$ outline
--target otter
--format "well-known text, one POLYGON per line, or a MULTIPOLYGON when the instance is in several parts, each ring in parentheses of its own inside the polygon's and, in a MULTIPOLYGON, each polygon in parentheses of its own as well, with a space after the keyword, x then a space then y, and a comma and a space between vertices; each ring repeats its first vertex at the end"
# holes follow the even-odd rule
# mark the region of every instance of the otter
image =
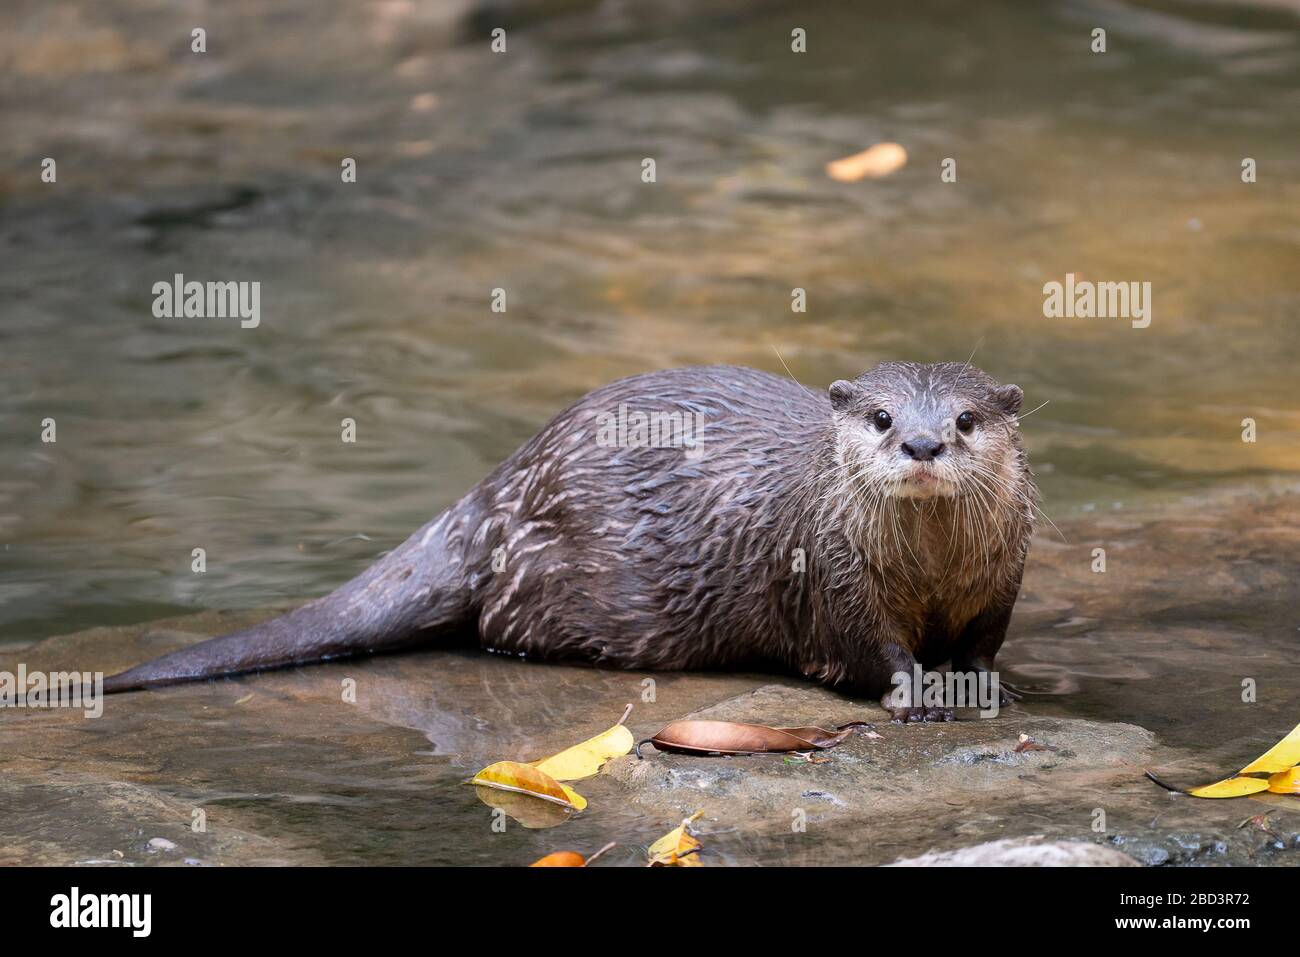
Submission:
POLYGON ((158 658, 106 679, 105 692, 120 692, 474 637, 484 649, 538 659, 575 659, 625 669, 782 669, 854 695, 878 697, 895 720, 952 720, 951 709, 890 705, 891 676, 950 662, 956 671, 991 672, 1017 596, 1030 537, 1036 491, 1018 433, 1022 389, 1000 383, 968 363, 883 362, 855 379, 835 381, 825 394, 765 372, 730 365, 673 369, 628 377, 593 391, 564 411, 460 499, 352 581, 286 615, 158 658), (651 436, 645 422, 669 424, 651 436))

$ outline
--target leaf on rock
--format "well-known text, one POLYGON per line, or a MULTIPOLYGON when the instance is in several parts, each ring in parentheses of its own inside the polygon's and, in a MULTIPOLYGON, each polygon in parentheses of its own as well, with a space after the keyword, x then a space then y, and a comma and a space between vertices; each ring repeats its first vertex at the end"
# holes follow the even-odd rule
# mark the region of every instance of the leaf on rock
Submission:
POLYGON ((1300 763, 1300 725, 1297 725, 1291 732, 1270 750, 1243 769, 1241 773, 1263 772, 1272 774, 1285 771, 1300 763))
POLYGON ((1268 782, 1268 790, 1273 793, 1288 794, 1300 794, 1300 768, 1293 767, 1287 770, 1270 775, 1268 782))
POLYGON ((1284 794, 1300 794, 1300 777, 1295 766, 1300 763, 1300 724, 1265 753, 1240 771, 1236 776, 1212 784, 1183 791, 1162 781, 1149 771, 1145 773, 1152 781, 1169 790, 1202 798, 1229 798, 1250 795, 1266 790, 1284 794), (1242 776, 1252 774, 1269 774, 1267 778, 1242 776))
POLYGON ((662 751, 702 754, 739 754, 798 752, 828 749, 841 743, 851 735, 856 727, 865 726, 862 722, 854 722, 832 731, 817 727, 776 728, 761 725, 709 720, 682 720, 672 722, 647 741, 662 751))
POLYGON ((1190 789, 1187 793, 1194 797, 1205 798, 1231 798, 1245 796, 1269 789, 1269 782, 1258 778, 1244 777, 1234 777, 1204 786, 1190 789))

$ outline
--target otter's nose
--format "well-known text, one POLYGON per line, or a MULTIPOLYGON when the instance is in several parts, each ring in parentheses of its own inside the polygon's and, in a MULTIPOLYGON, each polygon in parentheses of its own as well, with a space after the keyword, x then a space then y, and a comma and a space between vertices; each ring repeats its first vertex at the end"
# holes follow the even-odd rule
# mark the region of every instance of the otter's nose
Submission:
POLYGON ((904 454, 917 461, 928 461, 937 457, 943 452, 945 447, 942 442, 927 438, 915 438, 901 444, 901 449, 904 454))

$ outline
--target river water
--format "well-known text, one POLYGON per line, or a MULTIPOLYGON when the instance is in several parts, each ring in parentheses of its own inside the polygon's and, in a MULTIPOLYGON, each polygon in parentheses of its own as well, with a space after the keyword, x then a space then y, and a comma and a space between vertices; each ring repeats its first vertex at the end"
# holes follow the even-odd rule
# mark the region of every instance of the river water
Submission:
POLYGON ((1219 486, 1293 479, 1300 466, 1300 287, 1300 127, 1300 41, 1299 20, 1276 8, 1021 3, 884 5, 528 3, 506 17, 507 52, 489 51, 490 20, 454 3, 282 3, 218 9, 115 0, 78 4, 11 3, 0 12, 3 301, 1 325, 0 638, 18 639, 204 607, 260 607, 324 593, 438 512, 567 403, 603 381, 652 368, 720 361, 755 365, 821 386, 887 358, 974 360, 1027 392, 1024 431, 1051 516, 1169 501, 1219 486), (261 282, 261 323, 153 317, 153 285, 176 275, 261 282), (1042 286, 1066 276, 1152 283, 1152 322, 1044 318, 1042 286), (911 162, 889 179, 846 184, 827 178, 823 163, 887 139, 905 144, 911 162), (1109 26, 1107 53, 1089 52, 1093 23, 1109 26), (189 52, 193 26, 207 29, 208 53, 189 52), (794 26, 808 31, 809 53, 789 52, 794 26), (358 160, 357 183, 341 182, 341 156, 358 160), (939 182, 943 158, 957 159, 958 183, 939 182), (357 444, 340 442, 342 418, 357 420, 357 444), (43 157, 57 160, 57 184, 40 182, 43 157), (1241 182, 1241 158, 1257 160, 1258 182, 1241 182), (792 288, 807 289, 808 312, 791 312, 792 288), (1258 442, 1239 441, 1246 416, 1258 420, 1258 442), (190 572, 193 548, 206 549, 207 574, 190 572), (656 159, 657 183, 641 182, 642 158, 656 159), (57 420, 57 443, 40 442, 44 418, 57 420), (506 290, 506 312, 492 312, 492 289, 506 290))

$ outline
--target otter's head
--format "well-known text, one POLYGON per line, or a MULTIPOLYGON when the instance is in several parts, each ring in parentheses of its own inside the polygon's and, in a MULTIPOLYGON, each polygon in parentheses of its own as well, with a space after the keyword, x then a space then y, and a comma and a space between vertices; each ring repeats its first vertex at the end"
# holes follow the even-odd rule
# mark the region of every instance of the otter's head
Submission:
POLYGON ((838 446, 846 481, 870 494, 920 498, 961 495, 1004 486, 1017 473, 1019 453, 1016 416, 1024 394, 1017 385, 1002 385, 975 367, 960 363, 925 364, 886 361, 852 381, 836 380, 829 389, 838 446))

